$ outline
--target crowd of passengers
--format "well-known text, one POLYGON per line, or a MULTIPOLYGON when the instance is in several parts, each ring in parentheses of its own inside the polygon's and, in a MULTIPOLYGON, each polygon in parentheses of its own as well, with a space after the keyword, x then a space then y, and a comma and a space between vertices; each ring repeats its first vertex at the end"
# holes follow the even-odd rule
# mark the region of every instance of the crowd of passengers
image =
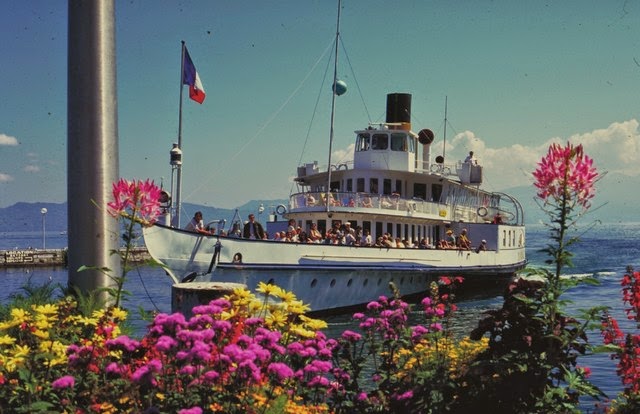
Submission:
MULTIPOLYGON (((353 228, 349 222, 341 223, 336 221, 332 227, 324 233, 317 228, 317 224, 312 224, 309 232, 304 231, 301 227, 297 226, 295 220, 289 220, 287 231, 276 232, 271 240, 284 242, 303 243, 319 243, 341 245, 396 248, 443 249, 472 250, 472 244, 467 235, 467 229, 462 229, 460 235, 456 237, 450 228, 447 232, 447 237, 434 245, 426 238, 414 241, 405 238, 393 237, 390 233, 385 233, 374 240, 371 235, 369 230, 365 230, 360 226, 353 228)), ((476 248, 476 251, 486 250, 486 241, 482 240, 476 248)))
MULTIPOLYGON (((254 215, 250 213, 249 221, 245 223, 243 230, 237 228, 228 233, 221 231, 220 236, 226 236, 239 237, 297 243, 319 243, 339 245, 394 248, 441 249, 472 250, 472 243, 468 237, 466 229, 462 229, 459 235, 455 235, 452 229, 446 230, 446 237, 433 246, 427 238, 414 241, 393 236, 389 233, 385 233, 373 240, 369 230, 364 230, 360 225, 353 229, 350 222, 343 223, 336 221, 329 230, 323 232, 319 230, 316 223, 312 223, 310 230, 307 232, 297 225, 294 219, 289 219, 287 231, 276 232, 271 239, 261 224, 256 221, 254 215)), ((204 229, 202 217, 202 213, 197 211, 192 222, 187 225, 186 229, 207 234, 215 234, 215 230, 204 229)), ((486 250, 486 241, 482 240, 475 250, 477 252, 486 250)))

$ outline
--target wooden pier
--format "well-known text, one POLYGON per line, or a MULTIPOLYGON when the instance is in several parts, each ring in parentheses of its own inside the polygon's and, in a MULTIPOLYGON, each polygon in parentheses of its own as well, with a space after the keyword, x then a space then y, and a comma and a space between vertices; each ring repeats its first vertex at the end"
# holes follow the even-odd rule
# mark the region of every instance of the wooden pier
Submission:
MULTIPOLYGON (((15 267, 29 267, 33 266, 44 267, 67 267, 67 248, 64 249, 22 249, 0 250, 0 268, 15 267)), ((130 258, 131 262, 142 262, 148 260, 150 257, 147 251, 146 247, 135 247, 130 252, 131 256, 130 258)))

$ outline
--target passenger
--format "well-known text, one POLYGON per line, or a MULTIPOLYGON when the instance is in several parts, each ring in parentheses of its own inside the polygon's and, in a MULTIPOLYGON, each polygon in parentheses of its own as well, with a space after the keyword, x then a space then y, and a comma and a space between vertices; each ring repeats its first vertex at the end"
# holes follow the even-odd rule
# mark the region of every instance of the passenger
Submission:
POLYGON ((445 239, 441 240, 440 239, 439 247, 443 249, 452 249, 456 248, 456 238, 452 230, 447 230, 445 239))
POLYGON ((318 229, 317 230, 317 225, 316 223, 312 223, 308 236, 309 241, 315 243, 319 243, 322 239, 322 235, 318 229))
POLYGON ((306 198, 306 205, 309 206, 315 206, 316 204, 316 200, 313 194, 309 193, 306 198))
POLYGON ((248 219, 250 220, 244 225, 243 232, 243 237, 250 239, 258 239, 260 240, 265 238, 264 230, 261 224, 255 220, 254 214, 249 214, 248 219))
POLYGON ((487 244, 486 240, 482 239, 481 242, 475 250, 476 253, 478 253, 481 251, 486 251, 487 249, 486 243, 487 244))
POLYGON ((465 158, 464 162, 466 163, 473 164, 477 164, 477 162, 474 157, 474 152, 472 151, 470 151, 468 156, 465 158))
POLYGON ((369 195, 365 195, 363 198, 362 203, 362 207, 370 208, 373 207, 372 200, 370 196, 369 195))
POLYGON ((369 230, 364 230, 363 236, 362 237, 360 243, 361 246, 371 246, 372 244, 372 237, 369 230))
POLYGON ((501 215, 502 214, 498 213, 494 216, 492 223, 495 224, 503 224, 503 220, 501 215))
POLYGON ((355 201, 353 197, 350 197, 348 201, 348 206, 351 207, 355 207, 355 201))
POLYGON ((298 238, 297 241, 301 243, 309 243, 311 242, 308 237, 307 233, 301 230, 297 237, 298 238))
POLYGON ((209 231, 205 229, 202 212, 201 211, 197 211, 191 221, 185 226, 185 230, 207 235, 214 234, 209 231))
POLYGON ((460 249, 469 250, 471 247, 471 243, 467 235, 467 231, 466 229, 462 229, 460 234, 458 238, 457 239, 457 245, 460 249))
POLYGON ((345 232, 343 244, 351 246, 356 244, 356 241, 355 234, 350 232, 345 232))
POLYGON ((406 247, 402 239, 398 237, 395 240, 396 248, 404 248, 406 247))

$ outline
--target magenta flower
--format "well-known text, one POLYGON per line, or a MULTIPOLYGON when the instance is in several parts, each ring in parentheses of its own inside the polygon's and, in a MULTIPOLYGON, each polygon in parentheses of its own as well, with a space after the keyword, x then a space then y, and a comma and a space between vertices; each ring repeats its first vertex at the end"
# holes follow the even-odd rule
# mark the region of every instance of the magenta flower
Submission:
POLYGON ((195 406, 197 407, 193 407, 179 410, 178 413, 181 414, 202 414, 203 412, 202 408, 195 406))
POLYGON ((349 330, 345 330, 341 335, 342 339, 343 339, 349 342, 356 342, 362 339, 362 335, 358 333, 349 330))
POLYGON ((571 201, 587 209, 590 205, 589 201, 594 195, 594 184, 598 177, 598 173, 591 158, 584 154, 582 145, 574 146, 569 143, 564 147, 554 143, 549 148, 547 155, 538 163, 538 167, 533 173, 535 180, 534 185, 538 189, 537 196, 546 202, 551 198, 557 202, 563 200, 571 201))
POLYGON ((74 377, 70 375, 66 375, 56 380, 52 383, 52 388, 55 389, 59 389, 72 388, 75 384, 75 379, 74 377))
POLYGON ((293 377, 293 371, 288 365, 279 362, 275 362, 268 365, 268 372, 276 376, 278 380, 282 381, 283 380, 293 377))
POLYGON ((135 180, 131 181, 121 178, 118 182, 113 184, 113 200, 107 204, 109 214, 115 217, 126 217, 131 218, 140 223, 146 225, 152 224, 160 213, 160 202, 159 202, 161 190, 151 180, 135 180))

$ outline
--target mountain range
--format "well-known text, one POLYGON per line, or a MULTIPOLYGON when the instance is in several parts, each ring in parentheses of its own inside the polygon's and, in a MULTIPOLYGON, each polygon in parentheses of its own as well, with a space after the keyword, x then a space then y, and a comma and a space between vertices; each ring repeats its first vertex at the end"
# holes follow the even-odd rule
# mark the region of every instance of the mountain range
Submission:
MULTIPOLYGON (((598 220, 605 223, 632 222, 638 221, 638 206, 639 198, 634 189, 640 188, 640 177, 631 177, 618 174, 608 174, 598 182, 596 196, 592 201, 592 209, 584 220, 593 221, 598 220)), ((46 207, 47 211, 45 218, 47 231, 65 231, 67 227, 67 203, 30 203, 20 202, 0 209, 0 232, 22 232, 41 231, 43 222, 41 209, 46 207)), ((534 199, 536 189, 532 186, 523 186, 504 191, 520 200, 525 212, 525 223, 533 224, 549 220, 534 199)), ((183 220, 185 224, 195 211, 202 211, 205 222, 221 219, 226 219, 229 224, 237 209, 227 209, 188 203, 183 203, 183 220)), ((252 200, 237 208, 240 219, 245 220, 249 213, 258 214, 260 205, 264 206, 264 218, 258 215, 259 221, 266 221, 268 215, 277 206, 281 204, 287 205, 287 200, 252 200)))

